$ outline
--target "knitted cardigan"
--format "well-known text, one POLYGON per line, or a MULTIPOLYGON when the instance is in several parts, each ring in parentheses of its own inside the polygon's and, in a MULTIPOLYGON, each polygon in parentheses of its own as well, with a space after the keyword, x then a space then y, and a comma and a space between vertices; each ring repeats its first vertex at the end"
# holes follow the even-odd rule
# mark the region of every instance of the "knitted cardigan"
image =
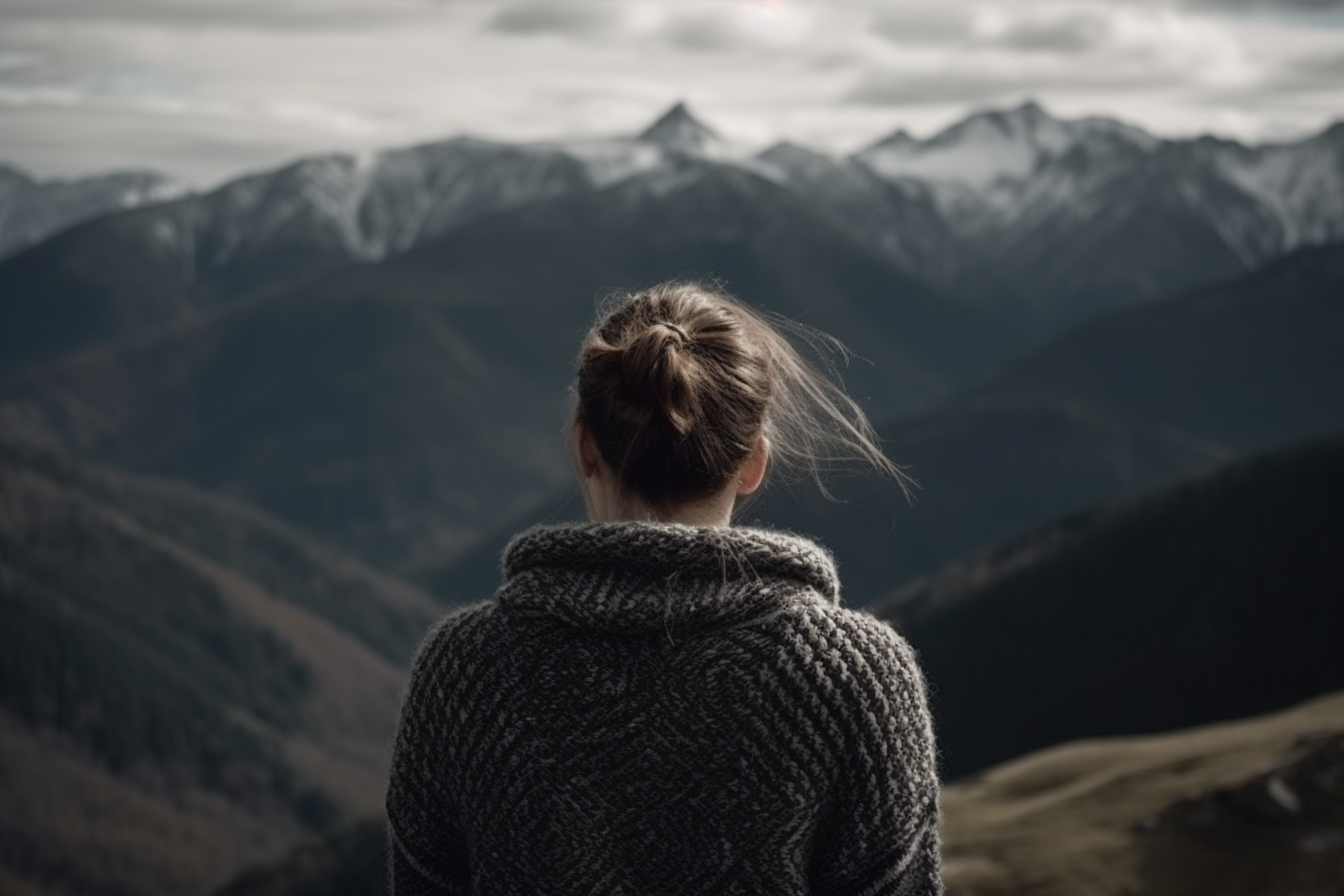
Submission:
POLYGON ((870 615, 841 607, 834 561, 821 547, 799 536, 745 527, 705 528, 653 523, 595 523, 529 529, 504 552, 505 580, 492 600, 449 615, 432 629, 418 652, 402 710, 387 795, 390 883, 395 894, 559 895, 564 894, 771 894, 941 894, 935 752, 923 681, 910 647, 893 629, 870 615))

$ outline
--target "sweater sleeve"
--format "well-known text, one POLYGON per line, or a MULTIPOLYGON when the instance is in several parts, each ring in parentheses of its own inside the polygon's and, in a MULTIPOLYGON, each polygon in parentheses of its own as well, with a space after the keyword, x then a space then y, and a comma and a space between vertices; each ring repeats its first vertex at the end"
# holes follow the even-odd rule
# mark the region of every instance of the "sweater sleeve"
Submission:
POLYGON ((386 801, 388 848, 388 892, 394 896, 454 896, 468 893, 470 885, 468 850, 451 793, 447 785, 448 739, 451 733, 444 683, 453 675, 451 635, 461 617, 450 616, 431 631, 417 654, 402 707, 390 771, 386 801))
POLYGON ((850 896, 931 896, 943 893, 941 866, 936 753, 925 684, 911 648, 900 635, 884 623, 866 614, 849 613, 851 624, 841 627, 848 641, 843 652, 849 656, 854 708, 849 726, 853 740, 844 761, 840 804, 819 836, 814 879, 819 893, 850 896))

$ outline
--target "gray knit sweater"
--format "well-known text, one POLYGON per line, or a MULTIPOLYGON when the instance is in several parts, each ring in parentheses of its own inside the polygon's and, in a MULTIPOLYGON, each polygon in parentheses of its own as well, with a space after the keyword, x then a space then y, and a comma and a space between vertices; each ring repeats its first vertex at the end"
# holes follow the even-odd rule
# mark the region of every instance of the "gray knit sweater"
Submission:
POLYGON ((757 529, 614 522, 537 528, 516 537, 504 554, 505 580, 493 600, 449 615, 431 631, 418 653, 404 703, 387 796, 392 888, 397 895, 726 894, 941 894, 935 754, 923 683, 910 648, 895 631, 870 615, 840 607, 835 565, 824 549, 801 537, 757 529))

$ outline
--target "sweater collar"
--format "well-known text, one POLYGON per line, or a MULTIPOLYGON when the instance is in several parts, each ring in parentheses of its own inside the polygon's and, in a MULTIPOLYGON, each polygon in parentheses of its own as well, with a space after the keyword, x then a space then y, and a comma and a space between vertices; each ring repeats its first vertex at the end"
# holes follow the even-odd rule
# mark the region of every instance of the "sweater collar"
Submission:
POLYGON ((497 596, 501 606, 530 615, 551 615, 579 627, 632 632, 655 630, 684 633, 695 628, 719 626, 766 615, 798 601, 839 602, 839 586, 834 561, 827 551, 808 539, 787 533, 746 527, 698 527, 664 523, 620 522, 534 527, 512 540, 503 555, 504 583, 497 596))

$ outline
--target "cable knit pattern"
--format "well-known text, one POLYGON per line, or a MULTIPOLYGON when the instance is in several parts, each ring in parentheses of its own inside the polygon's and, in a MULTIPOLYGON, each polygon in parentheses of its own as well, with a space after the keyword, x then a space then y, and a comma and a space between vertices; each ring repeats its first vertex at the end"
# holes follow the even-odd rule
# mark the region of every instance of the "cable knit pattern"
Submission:
POLYGON ((923 681, 909 646, 893 629, 870 615, 842 608, 834 562, 822 548, 800 536, 743 527, 705 528, 650 523, 595 523, 532 529, 518 536, 504 552, 504 583, 491 601, 451 614, 430 631, 417 656, 402 712, 387 798, 392 886, 395 894, 626 894, 867 894, 941 894, 935 754, 923 681))

